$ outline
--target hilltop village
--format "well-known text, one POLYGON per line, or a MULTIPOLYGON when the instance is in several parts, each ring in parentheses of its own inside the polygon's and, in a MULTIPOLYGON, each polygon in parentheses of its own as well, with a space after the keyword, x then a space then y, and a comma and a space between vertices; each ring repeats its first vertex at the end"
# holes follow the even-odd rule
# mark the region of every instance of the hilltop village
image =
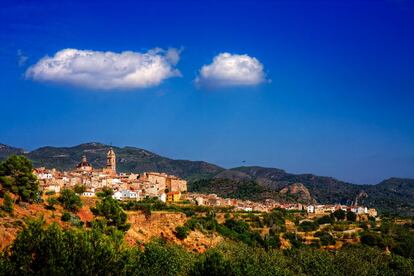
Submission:
POLYGON ((85 189, 81 195, 85 197, 95 197, 97 192, 105 188, 110 188, 113 192, 113 198, 124 201, 139 201, 148 198, 156 198, 165 203, 177 203, 185 201, 195 205, 225 207, 231 207, 236 210, 247 211, 269 212, 275 208, 279 208, 290 210, 306 211, 310 215, 316 216, 328 213, 332 213, 338 210, 350 211, 359 215, 368 215, 374 217, 378 215, 376 209, 362 206, 349 206, 337 204, 333 205, 306 205, 299 203, 285 203, 277 202, 273 199, 267 199, 262 202, 257 202, 246 200, 242 200, 231 198, 222 198, 214 194, 189 193, 187 189, 187 181, 176 176, 158 172, 130 173, 117 173, 116 154, 111 147, 107 154, 106 167, 97 169, 93 167, 88 161, 86 155, 83 155, 78 165, 72 171, 59 171, 55 169, 47 169, 43 167, 34 169, 34 173, 39 180, 41 190, 46 193, 50 192, 57 193, 64 189, 73 189, 77 186, 83 186, 85 189))

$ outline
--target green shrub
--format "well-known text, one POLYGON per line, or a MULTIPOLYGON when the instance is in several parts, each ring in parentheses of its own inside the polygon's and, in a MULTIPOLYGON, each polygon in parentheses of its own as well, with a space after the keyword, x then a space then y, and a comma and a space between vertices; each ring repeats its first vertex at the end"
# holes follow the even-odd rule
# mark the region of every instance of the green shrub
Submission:
POLYGON ((58 201, 61 203, 65 210, 71 211, 74 212, 78 211, 82 206, 82 202, 80 198, 73 190, 67 189, 63 189, 61 192, 60 196, 58 197, 58 201))
POLYGON ((9 192, 6 192, 4 195, 4 201, 2 206, 1 207, 3 210, 7 212, 12 214, 14 209, 14 203, 12 198, 11 197, 9 192))
POLYGON ((335 223, 333 226, 333 229, 336 231, 345 231, 349 229, 349 225, 343 222, 337 222, 339 223, 335 223))
POLYGON ((354 212, 350 211, 349 210, 346 214, 346 219, 349 221, 355 222, 357 218, 357 216, 354 212))
POLYGON ((298 227, 299 231, 308 232, 314 231, 318 229, 319 227, 320 226, 316 223, 312 221, 304 221, 298 225, 300 226, 298 227))
POLYGON ((193 210, 191 209, 184 209, 183 213, 184 211, 184 213, 187 217, 191 217, 195 215, 197 213, 193 210))
POLYGON ((185 239, 188 235, 188 233, 190 230, 188 227, 184 226, 177 226, 175 230, 175 234, 177 238, 181 240, 185 239))
POLYGON ((322 246, 333 245, 334 245, 336 241, 335 240, 333 237, 333 236, 326 232, 316 232, 314 236, 319 238, 322 246))
POLYGON ((338 220, 344 220, 346 217, 346 212, 344 211, 345 210, 339 209, 335 211, 331 214, 338 220))
POLYGON ((107 196, 109 197, 104 197, 97 203, 95 207, 90 208, 93 214, 100 219, 108 226, 116 227, 117 229, 122 231, 126 231, 130 228, 130 224, 127 221, 127 216, 117 200, 113 199, 114 198, 107 196))
POLYGON ((50 210, 55 210, 54 204, 55 205, 59 203, 59 202, 56 198, 52 197, 49 197, 47 200, 48 205, 45 207, 50 210))
POLYGON ((285 223, 285 219, 287 215, 287 211, 284 209, 282 209, 276 208, 272 210, 272 212, 264 214, 263 219, 264 224, 270 227, 271 227, 276 224, 277 225, 281 226, 282 224, 284 227, 285 223))
POLYGON ((368 230, 368 224, 367 223, 363 221, 364 222, 360 222, 358 226, 363 229, 366 230, 368 230))
POLYGON ((283 237, 288 240, 291 244, 293 248, 299 248, 303 245, 301 241, 300 241, 295 233, 288 232, 284 234, 283 233, 283 237))
POLYGON ((334 220, 333 219, 330 215, 327 215, 320 217, 316 219, 316 222, 321 225, 322 224, 332 224, 334 220))
POLYGON ((369 231, 366 231, 361 234, 361 243, 370 246, 379 246, 383 247, 384 243, 381 234, 369 231))
POLYGON ((77 184, 76 186, 75 184, 74 191, 74 192, 78 194, 79 195, 80 195, 86 191, 86 187, 85 185, 77 184))
POLYGON ((196 276, 213 275, 235 275, 231 263, 227 260, 224 257, 219 251, 211 250, 204 254, 201 258, 194 266, 192 272, 191 270, 190 275, 196 276))
POLYGON ((97 192, 96 195, 101 198, 110 197, 113 195, 113 190, 111 188, 105 187, 104 187, 101 192, 97 192))
POLYGON ((280 248, 281 243, 280 242, 279 236, 270 235, 266 235, 264 239, 264 246, 266 249, 273 248, 280 248))
POLYGON ((66 212, 64 212, 61 218, 62 221, 66 222, 70 220, 71 218, 71 217, 70 213, 66 212))

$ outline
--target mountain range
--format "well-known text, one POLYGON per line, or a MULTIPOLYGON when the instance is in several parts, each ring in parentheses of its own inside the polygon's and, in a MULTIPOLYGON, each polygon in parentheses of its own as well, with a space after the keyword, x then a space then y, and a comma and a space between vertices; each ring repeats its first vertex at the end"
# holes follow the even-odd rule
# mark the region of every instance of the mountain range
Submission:
MULTIPOLYGON (((133 172, 156 171, 176 175, 189 181, 189 191, 196 191, 214 193, 223 196, 228 196, 247 199, 259 200, 271 197, 279 200, 296 201, 307 203, 313 203, 317 202, 322 204, 335 203, 349 204, 357 202, 375 208, 384 213, 414 216, 414 179, 392 178, 383 181, 375 185, 361 185, 344 182, 331 177, 319 176, 311 174, 292 174, 280 169, 254 166, 226 169, 216 165, 202 161, 177 160, 164 157, 144 149, 133 147, 120 147, 112 146, 117 156, 117 167, 119 172, 133 172)), ((99 168, 106 165, 106 154, 111 146, 93 142, 70 147, 43 147, 27 152, 22 149, 6 145, 0 143, 0 161, 14 154, 24 155, 31 159, 35 167, 55 168, 61 170, 69 170, 74 168, 81 159, 82 155, 86 155, 88 160, 94 167, 99 168)))

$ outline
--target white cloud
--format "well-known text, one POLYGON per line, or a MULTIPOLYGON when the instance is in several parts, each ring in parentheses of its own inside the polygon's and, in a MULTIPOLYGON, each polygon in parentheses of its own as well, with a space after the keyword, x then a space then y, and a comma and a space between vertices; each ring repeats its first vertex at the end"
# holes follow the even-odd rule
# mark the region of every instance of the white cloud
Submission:
POLYGON ((253 86, 262 83, 266 80, 265 77, 264 68, 260 61, 253 57, 246 55, 241 55, 226 53, 220 53, 219 55, 215 56, 212 63, 208 65, 204 65, 200 70, 199 75, 195 81, 198 86, 216 87, 235 86, 253 86))
POLYGON ((160 84, 166 79, 173 77, 180 76, 180 72, 175 68, 180 56, 180 51, 173 48, 166 50, 156 48, 144 53, 126 51, 119 53, 87 50, 67 49, 60 50, 52 57, 46 56, 40 60, 26 71, 26 78, 44 82, 51 82, 67 84, 102 90, 117 89, 125 89, 144 88, 156 86, 160 84))
POLYGON ((28 59, 29 58, 25 55, 24 54, 22 50, 20 49, 17 50, 17 55, 18 63, 19 67, 21 67, 25 65, 28 59))

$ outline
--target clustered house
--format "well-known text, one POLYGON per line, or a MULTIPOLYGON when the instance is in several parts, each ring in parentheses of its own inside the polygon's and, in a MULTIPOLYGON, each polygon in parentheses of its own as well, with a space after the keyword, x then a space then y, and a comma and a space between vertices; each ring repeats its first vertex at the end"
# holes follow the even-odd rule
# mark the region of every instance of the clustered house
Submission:
POLYGON ((84 185, 87 190, 81 194, 86 197, 94 197, 95 193, 104 188, 109 188, 113 190, 113 197, 120 200, 140 200, 147 197, 156 198, 166 202, 167 198, 167 194, 174 194, 173 198, 173 202, 179 201, 183 193, 187 193, 187 181, 175 176, 164 173, 156 172, 132 173, 117 173, 116 162, 116 154, 112 147, 107 151, 106 165, 104 168, 96 169, 89 163, 85 154, 82 157, 78 165, 72 171, 59 171, 55 169, 38 168, 34 169, 34 173, 38 177, 42 191, 59 193, 62 189, 69 188, 73 188, 77 185, 84 185))
POLYGON ((246 200, 241 200, 230 198, 222 198, 214 194, 187 193, 187 181, 175 176, 160 172, 126 173, 117 173, 115 152, 112 147, 107 151, 106 165, 104 168, 96 169, 88 162, 86 155, 83 155, 78 165, 71 171, 59 171, 55 169, 35 168, 34 172, 37 176, 41 185, 41 189, 46 192, 50 192, 59 193, 62 189, 69 188, 73 188, 77 185, 84 185, 87 190, 81 194, 86 197, 94 197, 96 193, 104 188, 109 188, 113 190, 113 198, 120 200, 128 200, 137 201, 146 198, 157 198, 163 202, 174 203, 179 201, 185 199, 194 204, 198 205, 224 207, 234 208, 235 210, 268 212, 275 208, 282 208, 288 210, 305 211, 311 216, 318 216, 334 212, 339 209, 356 213, 358 215, 377 216, 377 211, 373 208, 369 208, 363 206, 327 205, 307 205, 299 203, 283 203, 277 202, 273 199, 267 199, 261 202, 257 202, 246 200))
POLYGON ((242 200, 231 198, 224 198, 220 197, 215 194, 187 193, 185 198, 197 205, 204 206, 229 207, 242 211, 250 211, 269 212, 275 208, 279 208, 292 211, 301 211, 305 212, 311 216, 316 217, 332 213, 339 209, 356 213, 358 215, 364 216, 363 215, 375 217, 378 215, 375 208, 369 208, 362 206, 357 206, 355 205, 349 206, 337 204, 333 205, 309 205, 296 202, 296 203, 277 202, 273 199, 266 199, 261 202, 257 202, 248 200, 242 200))

